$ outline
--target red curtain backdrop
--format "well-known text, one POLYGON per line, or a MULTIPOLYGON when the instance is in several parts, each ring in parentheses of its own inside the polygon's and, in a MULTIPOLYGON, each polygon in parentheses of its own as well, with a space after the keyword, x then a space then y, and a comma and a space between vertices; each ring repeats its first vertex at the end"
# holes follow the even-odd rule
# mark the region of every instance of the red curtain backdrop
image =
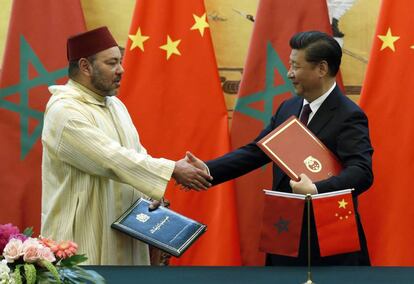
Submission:
MULTIPOLYGON (((187 1, 183 0, 152 0, 150 1, 137 1, 126 47, 124 62, 125 73, 121 84, 120 97, 125 103, 137 128, 143 145, 153 157, 163 157, 175 160, 182 159, 188 149, 201 159, 207 160, 228 152, 230 148, 226 109, 218 75, 205 8, 202 0, 187 1)), ((233 183, 229 182, 202 193, 182 191, 172 183, 168 186, 167 197, 171 202, 172 209, 208 225, 208 230, 184 255, 171 261, 172 265, 240 265, 240 253, 233 183)))
MULTIPOLYGON (((233 118, 231 134, 233 148, 237 148, 251 141, 269 122, 272 115, 281 102, 295 94, 286 74, 287 72, 290 51, 289 40, 294 33, 309 30, 319 30, 329 33, 331 32, 328 16, 328 12, 325 0, 261 0, 258 7, 251 41, 242 79, 237 103, 233 118)), ((261 190, 265 188, 271 188, 271 164, 236 180, 236 186, 242 260, 244 265, 264 265, 264 254, 259 252, 260 221, 263 204, 263 195, 261 190)))
POLYGON ((371 189, 362 196, 360 207, 371 259, 372 265, 407 266, 414 266, 414 249, 412 241, 414 234, 414 209, 411 196, 413 186, 411 180, 414 170, 414 149, 413 145, 414 135, 414 114, 413 110, 414 102, 413 90, 414 38, 412 23, 414 8, 412 1, 408 0, 383 0, 373 43, 368 67, 361 95, 360 104, 369 117, 370 134, 374 150, 373 162, 374 178, 374 183, 371 189))
POLYGON ((23 229, 28 226, 34 226, 36 233, 40 228, 41 184, 41 144, 40 140, 43 123, 43 112, 50 95, 46 86, 58 83, 63 83, 67 73, 66 40, 68 36, 85 30, 85 24, 80 2, 76 0, 62 0, 58 1, 50 0, 15 0, 12 7, 12 11, 2 69, 0 76, 0 170, 1 174, 0 183, 1 198, 0 215, 0 224, 11 222, 23 229))

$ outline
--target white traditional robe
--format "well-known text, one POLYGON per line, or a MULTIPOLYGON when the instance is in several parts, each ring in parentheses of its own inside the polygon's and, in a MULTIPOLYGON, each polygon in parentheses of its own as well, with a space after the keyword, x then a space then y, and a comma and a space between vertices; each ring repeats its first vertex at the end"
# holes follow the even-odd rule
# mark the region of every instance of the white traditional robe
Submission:
POLYGON ((110 227, 115 220, 141 196, 147 196, 158 200, 163 196, 167 184, 171 177, 176 162, 168 160, 152 158, 140 143, 138 135, 126 108, 120 100, 115 97, 102 97, 70 79, 66 85, 52 86, 49 89, 52 95, 46 107, 42 137, 43 149, 42 174, 42 222, 41 235, 56 240, 73 240, 79 245, 78 252, 89 257, 86 264, 101 265, 149 265, 148 246, 110 227))

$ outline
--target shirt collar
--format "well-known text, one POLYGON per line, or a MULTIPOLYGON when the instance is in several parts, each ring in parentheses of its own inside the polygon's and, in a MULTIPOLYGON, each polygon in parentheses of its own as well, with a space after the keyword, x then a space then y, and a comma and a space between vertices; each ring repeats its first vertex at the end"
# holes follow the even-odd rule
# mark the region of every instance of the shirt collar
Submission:
POLYGON ((79 90, 80 90, 81 95, 85 102, 98 105, 105 106, 106 106, 106 97, 103 97, 77 82, 73 80, 69 79, 67 83, 70 86, 79 90))
POLYGON ((308 104, 309 104, 312 111, 312 114, 315 114, 319 108, 336 86, 336 82, 334 82, 330 89, 321 96, 312 102, 310 103, 305 99, 303 101, 303 105, 308 104))

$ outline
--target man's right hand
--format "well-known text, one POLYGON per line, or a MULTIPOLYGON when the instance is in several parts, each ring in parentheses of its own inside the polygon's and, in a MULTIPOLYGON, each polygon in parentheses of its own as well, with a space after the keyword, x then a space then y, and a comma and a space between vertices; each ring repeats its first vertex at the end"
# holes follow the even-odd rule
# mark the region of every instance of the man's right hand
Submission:
POLYGON ((191 153, 192 152, 187 151, 186 154, 185 158, 187 162, 203 171, 208 174, 209 174, 209 172, 208 168, 204 162, 191 153))
POLYGON ((189 163, 187 156, 186 157, 176 162, 174 170, 172 176, 176 181, 179 184, 186 188, 193 189, 199 191, 203 190, 207 190, 211 185, 210 180, 211 182, 212 178, 207 172, 196 167, 189 163))

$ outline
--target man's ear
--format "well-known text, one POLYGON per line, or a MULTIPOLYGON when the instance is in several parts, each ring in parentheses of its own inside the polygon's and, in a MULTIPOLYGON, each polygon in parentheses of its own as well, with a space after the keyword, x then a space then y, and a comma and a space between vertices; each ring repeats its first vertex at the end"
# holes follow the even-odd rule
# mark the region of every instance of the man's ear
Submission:
POLYGON ((329 72, 329 67, 327 61, 323 60, 318 64, 318 65, 320 77, 325 77, 329 72))
POLYGON ((90 62, 85 58, 81 58, 78 60, 78 64, 80 72, 87 76, 91 76, 92 74, 92 67, 90 62))

